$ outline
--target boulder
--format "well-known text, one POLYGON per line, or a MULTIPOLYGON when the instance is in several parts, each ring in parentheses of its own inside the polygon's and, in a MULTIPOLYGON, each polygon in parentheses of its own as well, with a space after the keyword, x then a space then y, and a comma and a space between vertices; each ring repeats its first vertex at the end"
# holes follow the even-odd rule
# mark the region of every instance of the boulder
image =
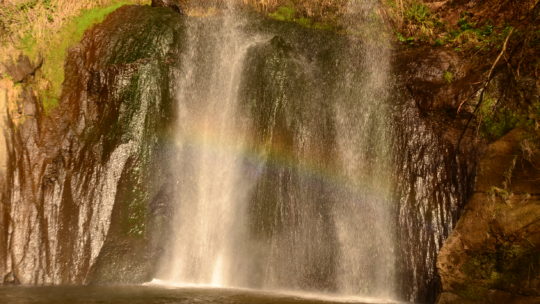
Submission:
POLYGON ((537 169, 540 164, 540 153, 526 154, 522 146, 526 144, 528 135, 520 130, 515 130, 490 145, 480 160, 475 191, 467 205, 455 229, 440 251, 437 264, 442 283, 443 292, 437 303, 540 303, 540 192, 540 170, 537 169))

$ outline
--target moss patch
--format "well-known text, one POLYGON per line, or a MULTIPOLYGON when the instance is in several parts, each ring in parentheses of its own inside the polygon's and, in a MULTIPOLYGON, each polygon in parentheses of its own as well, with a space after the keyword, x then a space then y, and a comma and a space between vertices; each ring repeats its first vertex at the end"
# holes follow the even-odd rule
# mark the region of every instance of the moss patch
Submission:
POLYGON ((316 29, 321 30, 332 30, 336 28, 336 26, 328 23, 316 22, 310 18, 304 16, 300 16, 300 15, 293 5, 283 6, 278 7, 275 11, 267 15, 271 18, 280 21, 289 22, 293 22, 298 24, 304 27, 316 29))
MULTIPOLYGON (((47 82, 47 87, 39 93, 42 100, 44 109, 46 113, 58 105, 64 79, 64 63, 69 49, 79 42, 82 38, 85 31, 95 24, 102 22, 106 16, 122 6, 129 3, 126 1, 118 1, 106 7, 90 9, 81 11, 79 15, 66 22, 64 26, 58 30, 58 32, 51 33, 49 39, 50 47, 44 50, 42 54, 43 59, 42 76, 47 82)), ((21 48, 25 54, 34 60, 37 60, 38 54, 36 40, 31 33, 27 33, 21 42, 21 48)))
POLYGON ((509 106, 499 105, 500 102, 486 94, 479 110, 480 124, 480 131, 482 136, 487 139, 492 141, 500 138, 516 127, 522 128, 532 135, 537 134, 537 128, 540 123, 540 102, 535 102, 531 104, 526 108, 522 107, 518 108, 510 108, 509 106))
POLYGON ((460 296, 473 300, 477 300, 483 296, 485 291, 492 289, 503 290, 515 293, 519 293, 527 295, 528 283, 529 279, 535 276, 540 263, 540 252, 529 245, 516 244, 508 242, 497 245, 495 250, 480 252, 475 252, 470 254, 471 258, 462 266, 462 271, 467 277, 467 283, 455 290, 460 290, 460 296))

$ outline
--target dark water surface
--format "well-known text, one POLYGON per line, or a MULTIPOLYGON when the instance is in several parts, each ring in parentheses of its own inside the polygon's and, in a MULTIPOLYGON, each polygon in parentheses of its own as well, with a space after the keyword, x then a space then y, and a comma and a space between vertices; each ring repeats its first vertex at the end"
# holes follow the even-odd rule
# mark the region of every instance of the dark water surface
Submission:
POLYGON ((111 286, 107 287, 95 286, 70 286, 66 287, 0 287, 0 304, 31 304, 36 303, 45 304, 68 304, 107 303, 130 304, 147 303, 151 304, 158 303, 205 303, 228 304, 264 304, 268 303, 295 304, 318 304, 341 303, 389 303, 384 301, 377 302, 372 300, 364 301, 360 299, 333 298, 329 297, 319 298, 315 296, 308 296, 284 295, 276 293, 234 289, 217 289, 183 288, 170 289, 146 286, 111 286))

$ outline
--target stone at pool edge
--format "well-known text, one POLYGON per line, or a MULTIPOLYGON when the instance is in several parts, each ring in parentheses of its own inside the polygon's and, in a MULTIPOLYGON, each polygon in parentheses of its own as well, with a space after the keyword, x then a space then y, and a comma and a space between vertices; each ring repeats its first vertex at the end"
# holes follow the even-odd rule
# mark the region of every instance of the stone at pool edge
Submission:
POLYGON ((151 6, 154 7, 166 7, 170 8, 174 11, 182 15, 184 15, 183 9, 182 9, 178 0, 152 0, 151 2, 151 6))

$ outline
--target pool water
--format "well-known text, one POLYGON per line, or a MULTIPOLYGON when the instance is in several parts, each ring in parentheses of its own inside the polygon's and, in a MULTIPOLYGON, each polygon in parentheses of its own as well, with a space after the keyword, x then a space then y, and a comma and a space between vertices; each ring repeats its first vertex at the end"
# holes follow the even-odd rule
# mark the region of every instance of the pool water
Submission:
POLYGON ((238 289, 203 288, 167 288, 152 286, 79 286, 45 287, 20 287, 0 286, 0 303, 5 304, 101 304, 109 303, 122 304, 166 304, 173 303, 190 304, 200 303, 223 304, 313 304, 354 303, 391 303, 384 300, 352 298, 335 298, 328 296, 321 296, 305 294, 282 293, 250 290, 238 289))

